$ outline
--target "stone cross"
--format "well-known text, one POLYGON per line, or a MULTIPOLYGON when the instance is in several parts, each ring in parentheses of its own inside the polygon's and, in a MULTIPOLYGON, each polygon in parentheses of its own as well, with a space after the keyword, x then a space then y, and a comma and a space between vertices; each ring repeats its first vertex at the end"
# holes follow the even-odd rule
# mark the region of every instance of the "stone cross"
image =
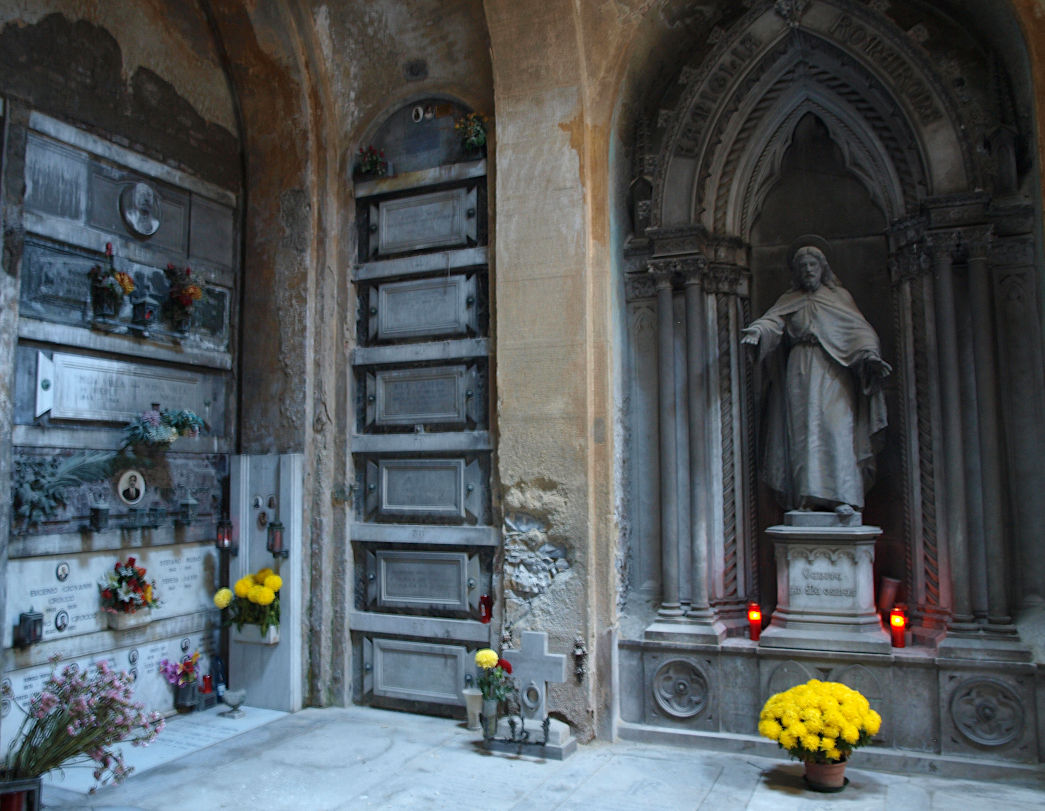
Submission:
POLYGON ((554 654, 548 652, 548 636, 546 632, 523 631, 521 648, 517 650, 509 649, 503 650, 502 657, 512 664, 512 674, 519 686, 521 699, 521 713, 524 718, 542 721, 546 715, 546 682, 560 683, 566 681, 567 675, 566 654, 554 654))

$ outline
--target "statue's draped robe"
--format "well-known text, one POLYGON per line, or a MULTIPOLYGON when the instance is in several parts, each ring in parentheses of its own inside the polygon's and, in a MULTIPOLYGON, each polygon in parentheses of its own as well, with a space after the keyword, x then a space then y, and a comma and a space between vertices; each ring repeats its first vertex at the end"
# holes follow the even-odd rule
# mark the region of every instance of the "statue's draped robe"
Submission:
POLYGON ((861 380, 861 361, 869 357, 880 358, 880 342, 873 328, 862 316, 849 293, 842 288, 822 285, 813 292, 794 290, 784 294, 763 316, 750 324, 759 331, 760 359, 768 359, 770 384, 767 405, 765 444, 762 477, 786 507, 848 505, 862 509, 865 489, 873 482, 878 440, 887 423, 885 400, 880 389, 870 390, 861 380))

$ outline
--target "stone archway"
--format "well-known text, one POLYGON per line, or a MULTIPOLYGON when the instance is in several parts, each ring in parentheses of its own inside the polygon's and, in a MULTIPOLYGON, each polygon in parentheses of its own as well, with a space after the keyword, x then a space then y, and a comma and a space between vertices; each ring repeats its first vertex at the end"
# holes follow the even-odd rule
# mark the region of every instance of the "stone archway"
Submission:
MULTIPOLYGON (((1011 253, 1032 239, 1029 217, 1003 237, 1000 217, 1013 184, 1005 150, 985 151, 993 121, 1005 119, 1004 100, 991 95, 1005 77, 971 88, 945 59, 933 61, 932 32, 944 23, 929 16, 905 34, 878 4, 818 0, 796 3, 755 3, 731 24, 716 29, 665 96, 656 121, 640 127, 635 163, 649 183, 649 200, 631 200, 635 221, 650 224, 632 239, 631 261, 644 256, 643 270, 628 277, 628 295, 634 313, 657 309, 656 341, 637 331, 631 349, 656 346, 656 392, 633 390, 632 399, 657 400, 657 428, 656 447, 639 448, 632 466, 638 476, 657 474, 658 493, 645 497, 638 535, 654 539, 661 620, 698 627, 698 638, 716 640, 737 627, 743 602, 773 588, 758 536, 773 514, 758 483, 758 381, 736 344, 739 327, 786 286, 780 271, 788 242, 801 233, 822 232, 839 244, 843 280, 867 306, 898 367, 890 399, 892 450, 883 460, 888 483, 869 507, 886 531, 880 554, 886 573, 905 580, 905 594, 929 638, 949 619, 952 633, 984 622, 1004 637, 1017 595, 1008 568, 1010 539, 992 528, 1009 525, 1001 488, 1019 484, 1005 466, 1001 435, 1023 419, 999 405, 999 386, 1006 386, 1004 354, 995 352, 994 314, 1003 296, 995 288, 1011 253), (811 183, 818 183, 830 205, 823 205, 811 183)), ((979 57, 983 76, 998 68, 988 52, 979 57)), ((1024 326, 1037 335, 1037 321, 1025 313, 1024 326)))

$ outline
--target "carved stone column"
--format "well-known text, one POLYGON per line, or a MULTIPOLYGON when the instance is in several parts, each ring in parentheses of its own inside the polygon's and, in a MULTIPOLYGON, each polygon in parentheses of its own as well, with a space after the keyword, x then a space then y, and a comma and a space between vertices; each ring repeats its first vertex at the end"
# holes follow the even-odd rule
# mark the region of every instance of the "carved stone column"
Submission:
POLYGON ((703 257, 687 260, 684 266, 687 349, 689 424, 690 538, 692 574, 691 607, 686 616, 701 623, 714 623, 714 615, 710 606, 708 580, 709 534, 709 500, 710 482, 707 461, 707 437, 705 429, 708 408, 707 387, 708 357, 705 344, 706 326, 703 276, 707 263, 703 257))
POLYGON ((960 377, 953 277, 953 262, 954 232, 933 232, 929 237, 933 259, 934 296, 940 381, 940 391, 946 485, 946 507, 953 593, 953 626, 972 622, 969 570, 970 563, 965 496, 964 448, 961 416, 960 377))
POLYGON ((670 263, 650 263, 650 271, 655 281, 657 294, 659 457, 660 476, 662 593, 659 613, 662 618, 678 618, 682 616, 679 591, 678 496, 676 440, 676 425, 674 355, 673 275, 670 263))
POLYGON ((1002 483, 1001 447, 999 433, 998 381, 994 347, 995 335, 988 255, 992 235, 990 226, 966 231, 970 301, 972 320, 982 487, 988 620, 992 624, 1007 624, 1011 622, 1007 587, 1008 551, 1005 529, 1005 496, 1002 483))

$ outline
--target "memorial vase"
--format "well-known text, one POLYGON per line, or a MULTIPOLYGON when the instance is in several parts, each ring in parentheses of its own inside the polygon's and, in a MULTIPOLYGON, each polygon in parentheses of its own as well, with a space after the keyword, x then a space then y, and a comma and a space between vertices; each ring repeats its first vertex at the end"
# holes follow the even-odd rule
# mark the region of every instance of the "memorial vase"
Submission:
POLYGON ((107 612, 107 619, 108 627, 113 630, 125 630, 140 627, 151 622, 151 609, 147 608, 143 608, 133 612, 123 612, 115 613, 107 612))
POLYGON ((175 707, 178 712, 183 714, 191 712, 197 708, 198 698, 198 686, 196 682, 184 685, 176 685, 175 692, 175 707))
POLYGON ((810 762, 805 763, 804 779, 807 787, 811 790, 821 792, 839 792, 843 790, 846 784, 845 771, 847 761, 843 760, 838 762, 822 764, 810 762))
POLYGON ((497 729, 498 717, 498 707, 499 703, 497 699, 492 699, 484 698, 482 704, 482 722, 484 738, 490 738, 495 737, 497 729))
POLYGON ((263 633, 260 625, 246 624, 241 628, 237 628, 234 624, 230 628, 230 641, 241 643, 265 645, 277 645, 280 640, 279 627, 270 625, 263 633))
POLYGON ((119 310, 121 299, 118 295, 108 288, 103 285, 93 285, 91 293, 91 302, 93 315, 97 318, 115 318, 119 310))

